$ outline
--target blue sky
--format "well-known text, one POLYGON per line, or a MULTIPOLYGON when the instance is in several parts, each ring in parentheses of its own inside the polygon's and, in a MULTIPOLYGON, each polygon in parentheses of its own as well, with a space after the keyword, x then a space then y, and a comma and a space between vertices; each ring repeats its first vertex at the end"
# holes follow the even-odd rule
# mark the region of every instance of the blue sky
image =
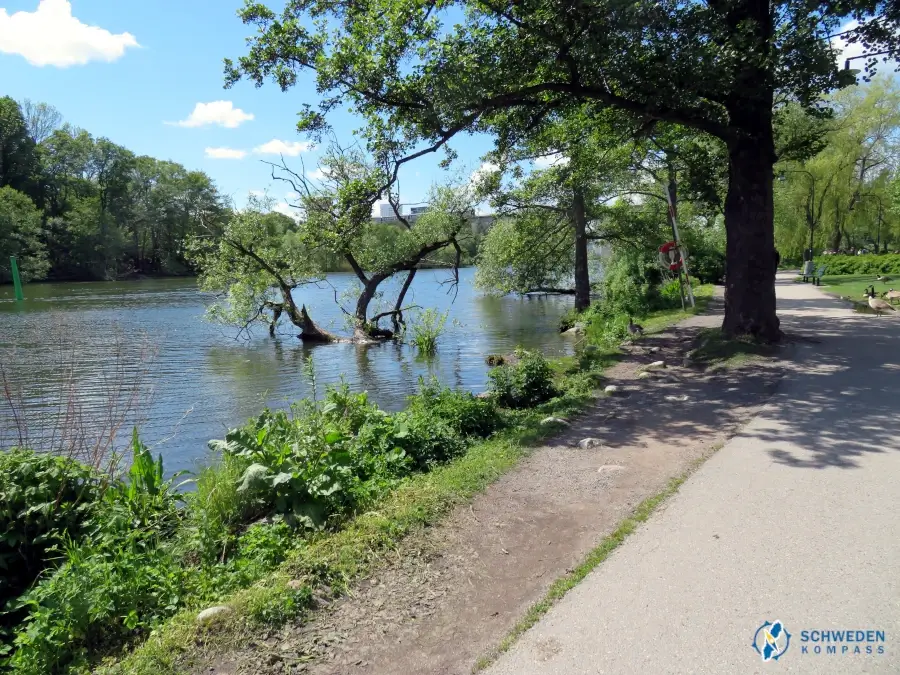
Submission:
MULTIPOLYGON (((277 160, 279 155, 264 152, 281 150, 298 171, 301 157, 309 172, 316 167, 316 152, 300 145, 305 139, 296 132, 296 114, 304 103, 318 101, 311 78, 284 94, 273 84, 258 89, 246 82, 224 91, 222 58, 242 56, 252 28, 243 25, 236 15, 242 0, 121 0, 0 0, 0 95, 47 102, 59 109, 67 122, 126 147, 137 153, 175 161, 210 174, 221 190, 242 205, 249 191, 265 190, 280 202, 288 192, 284 183, 273 183, 262 159, 277 160)), ((436 165, 440 158, 426 157, 401 172, 401 201, 412 203, 424 200, 429 186, 447 174, 436 165)), ((480 165, 480 156, 491 146, 488 138, 463 137, 453 143, 460 156, 458 171, 472 172, 480 165)), ((359 122, 348 113, 330 118, 340 139, 349 141, 359 122)))
MULTIPOLYGON (((221 191, 243 206, 250 191, 265 191, 279 203, 289 194, 284 183, 271 181, 270 170, 260 159, 277 160, 279 149, 298 171, 301 158, 310 172, 316 166, 316 149, 305 149, 295 127, 296 114, 304 104, 318 101, 311 76, 286 93, 269 84, 259 89, 246 82, 224 91, 222 58, 245 54, 245 38, 253 31, 237 18, 240 0, 0 0, 0 94, 50 103, 60 110, 67 122, 129 148, 136 153, 179 162, 190 169, 204 170, 215 180, 221 191)), ((447 176, 437 165, 440 157, 430 156, 405 166, 400 176, 401 200, 409 204, 423 201, 431 184, 447 176)), ((456 138, 451 146, 460 154, 455 171, 472 173, 491 144, 487 137, 456 138)), ((329 118, 341 140, 349 142, 359 122, 347 113, 329 118)))

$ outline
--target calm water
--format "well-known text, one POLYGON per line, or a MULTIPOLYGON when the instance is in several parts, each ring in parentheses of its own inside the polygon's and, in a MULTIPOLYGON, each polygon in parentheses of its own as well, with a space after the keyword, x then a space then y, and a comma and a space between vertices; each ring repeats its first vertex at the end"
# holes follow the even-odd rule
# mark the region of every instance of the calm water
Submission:
MULTIPOLYGON (((26 427, 31 445, 58 445, 61 427, 84 429, 84 445, 95 443, 97 433, 118 427, 116 446, 121 447, 133 424, 139 423, 143 440, 163 454, 167 471, 190 469, 207 460, 206 441, 245 421, 266 406, 282 407, 311 393, 302 364, 311 355, 319 387, 344 380, 357 390, 367 390, 374 401, 390 411, 404 407, 405 397, 416 391, 419 376, 435 375, 445 384, 478 392, 487 388, 485 354, 511 350, 517 345, 540 348, 550 355, 571 351, 571 340, 558 334, 557 321, 570 305, 571 297, 493 298, 482 296, 473 287, 473 269, 463 270, 456 298, 437 282, 447 279, 447 271, 419 271, 406 302, 450 311, 446 332, 439 339, 439 353, 431 359, 419 357, 413 348, 393 342, 369 346, 346 344, 304 346, 287 325, 273 341, 264 329, 257 329, 250 340, 235 340, 236 330, 208 323, 202 319, 209 297, 198 291, 194 280, 173 279, 125 282, 27 285, 24 305, 13 303, 11 286, 0 289, 0 446, 15 443, 19 428, 26 427), (24 414, 27 424, 16 422, 24 414)), ((329 284, 296 293, 318 324, 338 332, 345 330, 343 315, 333 298, 354 283, 351 275, 333 274, 329 284)))

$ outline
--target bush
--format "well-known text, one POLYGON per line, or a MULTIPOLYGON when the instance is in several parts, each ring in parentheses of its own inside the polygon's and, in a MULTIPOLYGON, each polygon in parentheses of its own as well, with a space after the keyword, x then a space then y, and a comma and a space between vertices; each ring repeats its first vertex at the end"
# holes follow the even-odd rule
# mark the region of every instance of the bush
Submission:
POLYGON ((518 361, 515 365, 502 365, 491 370, 489 374, 491 390, 500 405, 512 408, 531 407, 550 399, 557 394, 552 381, 553 373, 547 360, 539 352, 520 350, 515 350, 518 361))
POLYGON ((417 469, 426 470, 437 464, 445 462, 463 454, 468 446, 466 440, 456 433, 447 422, 431 415, 416 414, 408 412, 401 412, 394 416, 393 420, 396 425, 391 438, 400 450, 412 459, 417 469))
POLYGON ((127 481, 111 480, 108 488, 96 502, 90 519, 82 524, 83 535, 77 541, 66 532, 62 566, 22 595, 12 606, 13 611, 28 611, 27 618, 18 626, 9 663, 15 672, 40 674, 61 672, 69 666, 83 664, 90 652, 101 653, 148 629, 180 608, 184 589, 185 569, 173 555, 171 546, 163 544, 172 537, 180 519, 173 479, 163 480, 162 459, 153 460, 148 450, 138 439, 135 430, 132 444, 133 460, 127 481))
POLYGON ((501 427, 502 422, 495 405, 492 401, 478 398, 470 392, 456 391, 443 387, 434 379, 426 383, 421 377, 419 383, 420 393, 409 398, 408 412, 412 415, 422 415, 434 417, 443 420, 459 435, 485 438, 501 427))
POLYGON ((50 563, 54 547, 61 545, 66 537, 75 539, 81 536, 86 524, 94 516, 102 489, 102 477, 87 466, 71 459, 19 448, 0 452, 0 608, 30 585, 50 563))
POLYGON ((40 675, 63 672, 67 667, 85 665, 90 652, 101 654, 155 625, 158 621, 175 613, 179 609, 184 588, 184 569, 166 547, 160 547, 152 532, 136 529, 124 531, 116 540, 92 537, 80 545, 72 543, 66 550, 66 563, 50 577, 40 583, 22 597, 21 605, 29 610, 29 615, 18 628, 10 664, 16 673, 40 675))
POLYGON ((611 316, 616 315, 642 315, 658 307, 659 303, 658 287, 663 278, 655 252, 638 251, 628 248, 616 249, 604 269, 603 292, 602 296, 603 314, 611 316))
POLYGON ((816 266, 826 265, 826 275, 864 275, 895 274, 900 275, 900 254, 885 254, 883 255, 860 255, 856 256, 846 255, 825 255, 815 259, 816 266))
POLYGON ((444 331, 445 324, 448 316, 448 312, 441 313, 434 309, 430 308, 422 312, 418 316, 411 324, 412 337, 410 342, 424 355, 434 355, 437 350, 437 340, 444 331))

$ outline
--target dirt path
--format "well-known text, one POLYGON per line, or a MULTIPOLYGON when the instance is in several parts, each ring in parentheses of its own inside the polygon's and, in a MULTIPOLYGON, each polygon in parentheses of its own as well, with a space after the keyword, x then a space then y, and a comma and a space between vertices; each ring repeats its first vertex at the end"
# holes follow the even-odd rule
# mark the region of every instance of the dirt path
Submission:
POLYGON ((250 673, 307 673, 311 675, 468 674, 479 656, 496 645, 554 580, 573 567, 642 500, 656 493, 699 458, 721 444, 756 412, 778 385, 781 369, 775 361, 712 374, 682 367, 683 354, 700 328, 719 324, 719 316, 692 317, 668 333, 647 337, 609 372, 610 382, 621 387, 616 395, 601 398, 550 445, 539 449, 467 506, 458 509, 440 525, 407 538, 398 548, 396 560, 304 625, 290 626, 236 653, 220 655, 218 662, 195 672, 231 675, 250 673), (637 379, 635 370, 642 364, 663 359, 669 366, 649 380, 637 379), (579 440, 596 438, 597 447, 580 448, 579 440))

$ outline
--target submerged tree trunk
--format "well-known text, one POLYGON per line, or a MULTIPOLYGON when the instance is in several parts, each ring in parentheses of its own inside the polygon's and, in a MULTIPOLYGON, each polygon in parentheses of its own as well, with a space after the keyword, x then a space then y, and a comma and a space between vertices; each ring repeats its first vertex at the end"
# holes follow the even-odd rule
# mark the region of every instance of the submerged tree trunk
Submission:
POLYGON ((574 230, 575 250, 574 278, 575 292, 575 311, 584 311, 590 306, 590 281, 588 261, 588 245, 585 201, 583 192, 580 187, 576 187, 573 192, 572 217, 574 230))
POLYGON ((406 295, 416 274, 416 267, 409 271, 395 303, 394 312, 391 317, 392 323, 395 333, 399 333, 405 324, 402 312, 403 303, 406 295))
POLYGON ((774 237, 773 170, 775 156, 770 104, 754 102, 738 105, 730 114, 741 132, 729 142, 729 183, 725 206, 725 222, 727 235, 726 258, 726 305, 722 331, 729 336, 750 336, 768 342, 780 341, 779 320, 776 315, 775 280, 776 267, 774 237))
POLYGON ((365 341, 375 339, 388 339, 393 337, 393 332, 389 330, 380 328, 368 320, 368 309, 371 302, 374 298, 380 284, 390 276, 390 274, 381 273, 370 276, 363 286, 363 290, 358 297, 354 317, 355 321, 354 332, 354 341, 365 341))
MULTIPOLYGON (((327 331, 320 329, 311 319, 304 305, 298 308, 291 294, 291 289, 285 285, 281 288, 282 300, 280 307, 273 308, 277 315, 285 313, 294 325, 302 330, 298 337, 307 342, 327 342, 340 341, 338 337, 327 331)), ((270 334, 274 333, 273 322, 270 326, 270 334)))

